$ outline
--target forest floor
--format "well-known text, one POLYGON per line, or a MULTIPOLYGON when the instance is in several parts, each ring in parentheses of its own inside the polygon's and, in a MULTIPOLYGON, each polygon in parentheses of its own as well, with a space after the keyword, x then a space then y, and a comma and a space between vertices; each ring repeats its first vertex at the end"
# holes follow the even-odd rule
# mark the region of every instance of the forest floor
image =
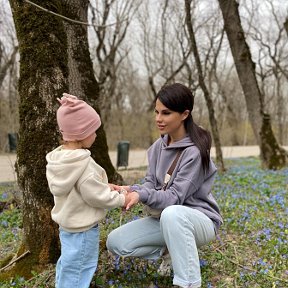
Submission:
MULTIPOLYGON (((221 227, 218 239, 199 250, 203 287, 208 288, 238 288, 242 287, 265 288, 281 288, 288 287, 288 273, 287 266, 288 248, 287 244, 288 226, 287 192, 288 186, 288 166, 278 171, 261 169, 259 157, 244 157, 232 159, 225 159, 226 172, 217 175, 213 189, 213 193, 217 200, 225 222, 221 227)), ((123 258, 111 255, 107 250, 105 244, 108 233, 117 227, 146 215, 141 204, 134 206, 130 211, 123 213, 121 209, 113 209, 109 211, 106 218, 101 222, 100 253, 98 267, 92 282, 89 288, 163 288, 172 287, 173 272, 161 277, 157 271, 161 261, 149 261, 133 258, 123 258)), ((16 190, 12 182, 0 183, 0 263, 7 255, 15 256, 22 239, 22 209, 12 200, 16 190)), ((54 288, 55 267, 51 264, 46 270, 30 279, 14 276, 16 277, 0 284, 1 288, 54 288)), ((147 170, 143 167, 123 169, 118 170, 126 183, 139 183, 147 170)))

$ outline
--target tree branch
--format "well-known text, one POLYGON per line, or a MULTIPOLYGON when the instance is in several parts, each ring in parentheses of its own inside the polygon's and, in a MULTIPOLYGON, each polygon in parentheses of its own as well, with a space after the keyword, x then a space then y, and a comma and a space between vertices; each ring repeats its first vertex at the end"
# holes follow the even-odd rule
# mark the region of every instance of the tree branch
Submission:
MULTIPOLYGON (((115 25, 117 24, 117 22, 109 24, 103 25, 97 25, 86 22, 84 22, 72 19, 57 13, 51 11, 41 6, 36 4, 31 1, 27 0, 24 0, 24 2, 28 3, 46 12, 61 18, 70 22, 72 22, 78 24, 89 26, 97 27, 98 28, 102 28, 115 25)), ((123 22, 127 20, 128 19, 124 19, 120 22, 123 22)))
POLYGON ((0 272, 4 271, 6 269, 13 264, 24 257, 31 252, 28 250, 22 254, 15 259, 13 260, 5 266, 0 269, 0 272))

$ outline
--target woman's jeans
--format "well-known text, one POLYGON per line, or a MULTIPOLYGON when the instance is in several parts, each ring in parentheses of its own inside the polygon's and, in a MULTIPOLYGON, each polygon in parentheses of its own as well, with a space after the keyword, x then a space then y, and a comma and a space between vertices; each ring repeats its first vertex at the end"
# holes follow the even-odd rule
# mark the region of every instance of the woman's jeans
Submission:
POLYGON ((97 267, 99 251, 99 230, 98 226, 96 226, 87 231, 76 233, 69 233, 60 228, 61 254, 56 266, 56 288, 88 288, 97 267))
POLYGON ((130 222, 113 230, 108 236, 107 243, 107 248, 116 255, 124 256, 141 257, 147 259, 158 259, 164 252, 167 247, 171 257, 174 274, 173 284, 182 287, 201 287, 201 279, 199 258, 197 247, 201 247, 215 238, 214 224, 207 216, 198 210, 179 205, 173 205, 164 209, 161 215, 160 221, 152 217, 148 217, 130 222))

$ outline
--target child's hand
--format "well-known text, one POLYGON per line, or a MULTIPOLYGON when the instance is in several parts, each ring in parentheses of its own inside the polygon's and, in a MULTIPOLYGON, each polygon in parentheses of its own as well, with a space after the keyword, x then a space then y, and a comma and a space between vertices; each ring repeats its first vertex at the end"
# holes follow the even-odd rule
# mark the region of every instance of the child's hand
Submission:
POLYGON ((114 190, 119 191, 121 190, 121 186, 111 183, 108 183, 109 186, 111 191, 116 191, 114 190))
POLYGON ((120 187, 128 192, 133 192, 130 190, 130 186, 120 186, 120 187))
POLYGON ((119 191, 118 191, 120 194, 127 195, 128 192, 121 186, 119 191))

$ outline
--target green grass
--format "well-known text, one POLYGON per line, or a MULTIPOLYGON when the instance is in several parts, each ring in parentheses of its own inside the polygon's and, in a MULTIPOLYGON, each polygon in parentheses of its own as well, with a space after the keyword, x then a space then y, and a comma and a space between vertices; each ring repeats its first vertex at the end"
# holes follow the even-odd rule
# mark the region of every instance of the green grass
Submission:
MULTIPOLYGON (((287 201, 288 179, 288 168, 277 171, 260 169, 260 164, 258 158, 243 158, 226 161, 227 173, 217 176, 213 190, 221 209, 225 222, 220 231, 219 239, 199 251, 203 282, 202 287, 257 287, 270 288, 274 287, 281 288, 288 287, 288 214, 287 201)), ((172 277, 160 277, 157 273, 160 261, 151 262, 138 259, 115 257, 110 255, 105 248, 105 240, 108 233, 115 228, 142 215, 142 206, 138 205, 129 212, 122 214, 120 209, 111 210, 108 214, 106 219, 101 224, 101 248, 98 268, 92 283, 90 287, 172 287, 172 277)), ((21 239, 21 210, 13 204, 8 204, 0 214, 0 255, 5 255, 10 251, 15 251, 21 239)), ((17 277, 10 282, 1 284, 0 288, 17 287, 53 287, 54 267, 52 266, 41 275, 37 275, 29 282, 17 277)), ((0 202, 11 201, 8 185, 0 187, 0 202)))
POLYGON ((13 195, 14 187, 13 183, 5 183, 0 185, 0 253, 1 257, 0 261, 10 254, 16 251, 19 244, 22 238, 21 227, 22 229, 22 215, 21 211, 18 206, 14 200, 13 195))

